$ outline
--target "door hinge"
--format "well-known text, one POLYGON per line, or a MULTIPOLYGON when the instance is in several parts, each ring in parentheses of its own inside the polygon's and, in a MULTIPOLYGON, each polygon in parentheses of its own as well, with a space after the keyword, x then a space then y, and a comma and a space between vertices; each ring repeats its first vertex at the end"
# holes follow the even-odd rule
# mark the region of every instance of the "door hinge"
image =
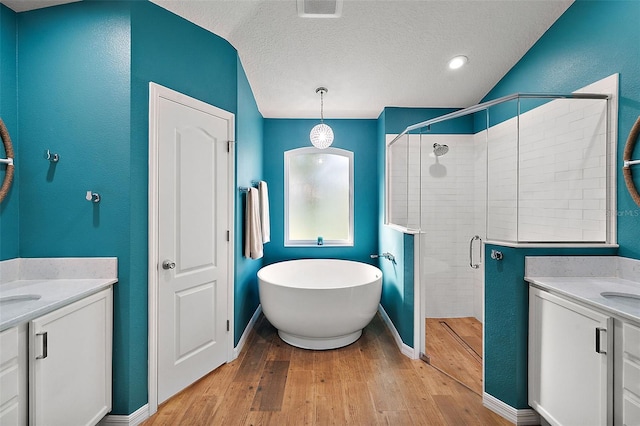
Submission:
POLYGON ((230 322, 228 319, 226 322, 226 329, 228 333, 230 330, 230 322))
POLYGON ((228 229, 226 232, 226 239, 228 243, 230 240, 230 232, 228 229))
POLYGON ((233 141, 227 141, 227 152, 229 153, 231 149, 231 145, 233 144, 233 141))

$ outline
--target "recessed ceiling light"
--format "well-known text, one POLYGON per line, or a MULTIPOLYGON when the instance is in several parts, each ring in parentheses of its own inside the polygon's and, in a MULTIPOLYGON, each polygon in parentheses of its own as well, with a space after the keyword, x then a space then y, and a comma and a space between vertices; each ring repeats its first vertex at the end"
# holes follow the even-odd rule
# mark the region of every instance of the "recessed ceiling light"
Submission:
POLYGON ((453 58, 449 61, 448 65, 450 69, 458 69, 460 68, 468 62, 468 58, 464 55, 460 55, 453 58))

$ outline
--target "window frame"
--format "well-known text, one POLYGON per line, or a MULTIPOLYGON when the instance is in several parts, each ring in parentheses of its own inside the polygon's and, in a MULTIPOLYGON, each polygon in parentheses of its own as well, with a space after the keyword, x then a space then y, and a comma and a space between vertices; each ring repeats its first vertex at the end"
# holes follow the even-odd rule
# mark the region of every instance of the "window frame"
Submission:
POLYGON ((284 152, 284 247, 345 247, 354 246, 354 153, 348 150, 331 147, 320 150, 314 147, 304 147, 289 150, 284 152), (290 239, 289 224, 289 166, 292 158, 301 155, 309 155, 312 154, 325 154, 336 155, 347 158, 349 166, 349 214, 348 239, 324 239, 322 244, 318 244, 317 239, 311 240, 294 240, 290 239))

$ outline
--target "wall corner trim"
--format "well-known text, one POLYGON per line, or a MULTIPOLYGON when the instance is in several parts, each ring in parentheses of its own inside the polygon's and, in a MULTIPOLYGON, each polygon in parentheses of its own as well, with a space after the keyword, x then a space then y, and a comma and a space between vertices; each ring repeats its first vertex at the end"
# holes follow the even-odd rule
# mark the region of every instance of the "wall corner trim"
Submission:
POLYGON ((540 417, 532 408, 524 409, 518 409, 514 408, 500 400, 485 392, 483 394, 483 405, 487 408, 503 417, 516 425, 540 425, 540 417))
POLYGON ((100 426, 122 426, 126 425, 131 426, 137 426, 150 417, 149 412, 149 407, 147 403, 133 413, 128 415, 108 415, 103 418, 98 424, 100 426))
POLYGON ((398 347, 402 354, 412 359, 418 359, 419 355, 417 351, 413 348, 405 344, 402 340, 398 332, 390 318, 382 306, 383 305, 379 305, 378 310, 385 324, 391 333, 398 347))
POLYGON ((237 359, 239 355, 247 341, 250 333, 262 312, 262 308, 259 304, 247 325, 239 341, 237 346, 233 349, 233 359, 237 359))

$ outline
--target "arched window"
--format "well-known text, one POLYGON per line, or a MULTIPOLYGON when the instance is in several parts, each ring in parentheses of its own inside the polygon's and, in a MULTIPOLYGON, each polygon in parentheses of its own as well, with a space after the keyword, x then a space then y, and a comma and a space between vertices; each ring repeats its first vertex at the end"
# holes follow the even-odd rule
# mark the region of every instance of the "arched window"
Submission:
POLYGON ((304 147, 285 152, 285 246, 308 246, 312 245, 337 246, 353 246, 354 215, 353 210, 353 152, 336 148, 330 148, 319 150, 313 147, 304 147))

